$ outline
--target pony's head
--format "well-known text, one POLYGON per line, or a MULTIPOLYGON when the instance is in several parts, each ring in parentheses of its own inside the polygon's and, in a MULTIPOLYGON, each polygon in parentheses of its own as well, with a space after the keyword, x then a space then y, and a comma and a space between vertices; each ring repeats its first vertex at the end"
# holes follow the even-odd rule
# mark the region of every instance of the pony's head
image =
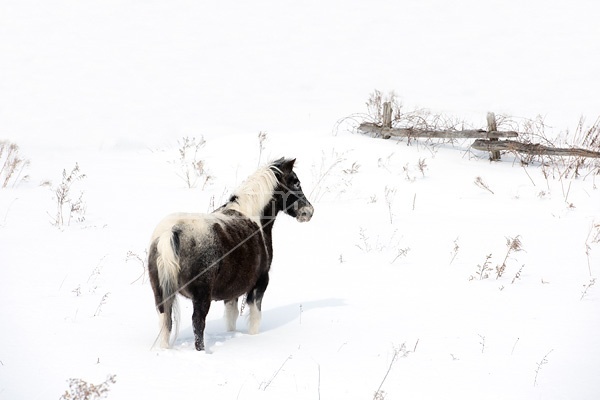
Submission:
POLYGON ((229 201, 223 208, 235 210, 250 218, 275 218, 281 210, 301 222, 306 222, 311 219, 314 211, 313 207, 307 199, 302 190, 299 179, 293 170, 295 159, 289 159, 281 158, 258 170, 251 176, 234 192, 229 201))
POLYGON ((288 159, 282 158, 275 161, 270 164, 270 169, 274 172, 278 182, 278 187, 275 189, 273 198, 278 211, 280 210, 295 218, 300 222, 307 222, 312 218, 314 211, 313 207, 306 197, 302 190, 300 182, 296 174, 293 170, 295 159, 288 159))

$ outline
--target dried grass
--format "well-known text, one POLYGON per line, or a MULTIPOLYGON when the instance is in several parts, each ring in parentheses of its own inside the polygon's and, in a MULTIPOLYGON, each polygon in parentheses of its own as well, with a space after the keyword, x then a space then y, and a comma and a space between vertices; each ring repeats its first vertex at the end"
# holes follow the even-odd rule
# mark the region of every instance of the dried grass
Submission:
POLYGON ((11 187, 14 187, 23 181, 28 179, 28 175, 23 175, 24 170, 29 166, 30 162, 19 155, 19 148, 17 144, 6 141, 0 141, 0 183, 2 188, 7 188, 12 181, 11 187))

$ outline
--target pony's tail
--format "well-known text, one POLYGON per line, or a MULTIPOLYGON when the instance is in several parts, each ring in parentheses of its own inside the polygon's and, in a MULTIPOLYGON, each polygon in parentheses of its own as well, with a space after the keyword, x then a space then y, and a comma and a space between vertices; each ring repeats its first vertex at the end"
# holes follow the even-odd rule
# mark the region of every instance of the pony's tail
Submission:
POLYGON ((159 314, 159 322, 161 345, 166 348, 170 347, 170 338, 173 322, 175 323, 175 340, 177 336, 179 328, 179 309, 177 299, 178 284, 180 268, 179 259, 179 230, 174 228, 159 236, 156 243, 157 255, 157 266, 159 283, 162 293, 162 304, 164 312, 159 314))

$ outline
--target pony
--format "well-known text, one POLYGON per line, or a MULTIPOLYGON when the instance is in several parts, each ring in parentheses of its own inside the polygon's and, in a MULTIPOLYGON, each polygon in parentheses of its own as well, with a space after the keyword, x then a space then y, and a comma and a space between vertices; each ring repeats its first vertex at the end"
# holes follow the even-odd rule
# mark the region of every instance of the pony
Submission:
POLYGON ((238 298, 245 294, 249 312, 249 334, 258 334, 261 317, 262 300, 269 281, 269 271, 273 257, 272 232, 275 219, 281 210, 301 223, 312 219, 314 208, 303 193, 299 179, 293 170, 295 159, 281 158, 259 169, 234 191, 227 203, 208 214, 176 213, 165 217, 157 226, 152 235, 148 255, 148 271, 159 319, 161 346, 168 349, 174 319, 177 333, 179 322, 179 315, 177 305, 177 293, 191 299, 193 306, 192 323, 196 350, 201 351, 205 349, 204 334, 205 320, 212 301, 224 301, 227 331, 235 331, 238 313, 238 298))

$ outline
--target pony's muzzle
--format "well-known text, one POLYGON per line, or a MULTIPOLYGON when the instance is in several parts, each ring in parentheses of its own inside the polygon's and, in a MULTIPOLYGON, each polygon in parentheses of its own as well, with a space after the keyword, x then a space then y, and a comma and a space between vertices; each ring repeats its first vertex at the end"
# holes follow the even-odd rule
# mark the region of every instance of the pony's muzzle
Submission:
POLYGON ((310 221, 313 215, 314 211, 314 209, 312 205, 305 205, 298 209, 296 220, 300 222, 306 222, 310 221))

